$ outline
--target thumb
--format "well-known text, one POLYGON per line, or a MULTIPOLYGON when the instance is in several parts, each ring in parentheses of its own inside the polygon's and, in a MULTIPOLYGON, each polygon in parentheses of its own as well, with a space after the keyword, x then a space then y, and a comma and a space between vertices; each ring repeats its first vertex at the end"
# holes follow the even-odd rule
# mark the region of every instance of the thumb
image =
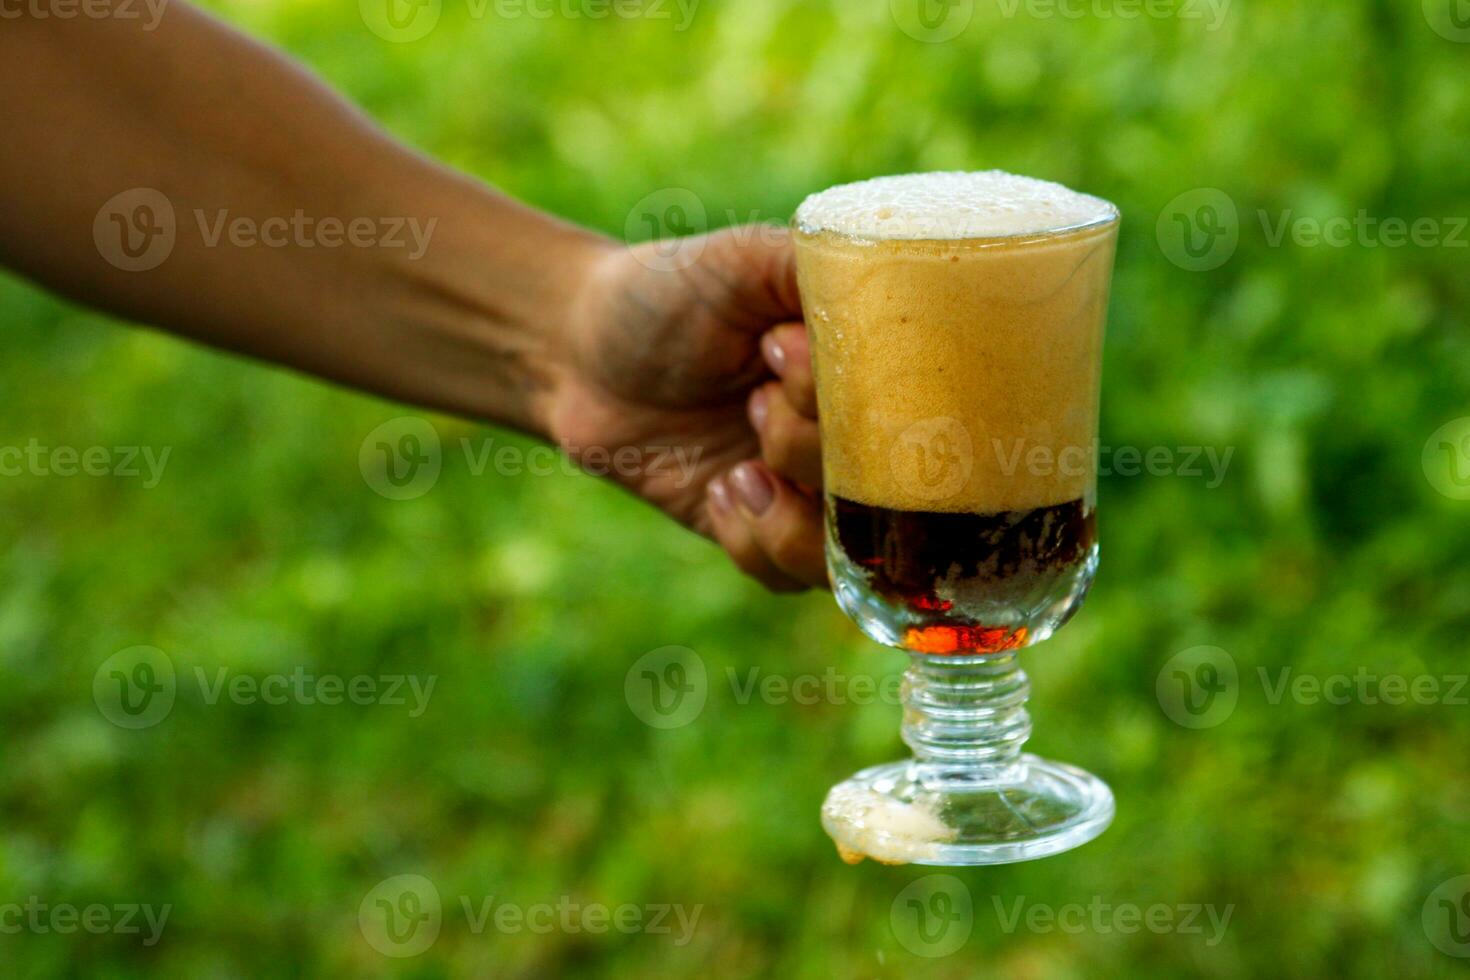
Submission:
POLYGON ((751 315, 752 328, 763 331, 775 323, 800 319, 802 311, 797 283, 795 251, 790 230, 781 225, 765 222, 728 228, 710 235, 705 261, 716 274, 727 276, 725 284, 731 293, 731 299, 751 315))

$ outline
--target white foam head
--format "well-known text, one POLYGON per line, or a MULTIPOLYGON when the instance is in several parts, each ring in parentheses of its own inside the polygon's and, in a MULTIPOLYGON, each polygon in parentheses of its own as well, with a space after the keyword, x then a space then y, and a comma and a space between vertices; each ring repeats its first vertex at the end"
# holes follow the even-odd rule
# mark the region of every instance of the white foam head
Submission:
POLYGON ((1117 215, 1116 207, 1105 200, 1071 190, 1060 184, 994 170, 975 172, 936 172, 880 177, 830 188, 807 197, 796 212, 797 227, 805 233, 830 232, 854 238, 888 240, 942 240, 1003 238, 1062 231, 1104 222, 1117 215))

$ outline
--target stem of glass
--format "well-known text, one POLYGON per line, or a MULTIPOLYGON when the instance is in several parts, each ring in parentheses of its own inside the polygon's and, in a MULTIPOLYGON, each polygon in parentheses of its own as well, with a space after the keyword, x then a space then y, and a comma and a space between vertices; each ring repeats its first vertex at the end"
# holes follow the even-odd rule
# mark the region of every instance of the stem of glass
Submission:
POLYGON ((981 656, 949 657, 915 654, 904 677, 902 738, 913 749, 912 777, 927 790, 942 791, 1010 783, 1025 777, 1020 765, 1021 750, 1032 730, 1025 704, 1029 696, 1029 682, 1013 651, 981 656))

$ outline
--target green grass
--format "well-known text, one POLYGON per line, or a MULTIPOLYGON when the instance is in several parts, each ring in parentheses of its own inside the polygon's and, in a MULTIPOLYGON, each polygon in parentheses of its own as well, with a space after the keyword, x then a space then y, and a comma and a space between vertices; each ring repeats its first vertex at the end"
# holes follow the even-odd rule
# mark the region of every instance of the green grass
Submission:
POLYGON ((1103 444, 1234 448, 1225 480, 1108 476, 1100 487, 1104 564, 1095 592, 1077 620, 1025 659, 1035 685, 1033 749, 1101 773, 1118 793, 1118 822, 1095 844, 1039 863, 954 873, 974 899, 973 931, 958 952, 929 959, 907 949, 895 900, 925 869, 842 866, 816 820, 825 788, 857 768, 901 754, 893 705, 740 703, 728 675, 892 675, 903 659, 861 639, 826 596, 766 597, 710 547, 592 478, 474 476, 458 446, 500 434, 436 416, 446 462, 431 493, 400 503, 370 492, 357 466, 366 433, 405 410, 118 326, 10 280, 0 286, 0 445, 169 447, 162 481, 26 475, 1 479, 0 902, 171 904, 160 943, 132 935, 0 934, 4 975, 231 976, 1449 976, 1464 964, 1431 946, 1420 915, 1436 885, 1470 871, 1470 707, 1273 701, 1259 674, 1447 676, 1470 673, 1470 504, 1436 493, 1420 465, 1431 432, 1470 411, 1470 249, 1273 244, 1261 218, 1470 216, 1470 50, 1431 31, 1417 3, 1235 3, 1218 31, 1181 19, 1007 17, 989 0, 957 40, 922 44, 897 29, 885 3, 704 2, 687 32, 666 21, 473 18, 454 0, 425 40, 388 45, 364 28, 355 3, 217 3, 220 14, 302 57, 401 137, 538 205, 620 236, 633 203, 663 186, 694 190, 715 226, 755 217, 784 219, 807 191, 880 172, 994 166, 1059 180, 1117 201, 1124 213, 1106 365, 1103 444), (429 706, 207 703, 194 674, 288 675, 299 667, 315 674, 437 677, 429 706), (459 901, 701 906, 694 935, 473 931, 459 901), (92 702, 93 673, 114 652, 143 643, 167 652, 179 679, 170 716, 141 732, 112 726, 92 702), (428 876, 445 902, 441 935, 420 957, 390 960, 365 941, 357 908, 377 882, 399 873, 428 876), (1233 907, 1225 935, 1004 928, 1016 900, 1054 910, 1075 904, 1233 907), (666 644, 693 648, 709 671, 708 704, 687 727, 655 731, 629 711, 623 680, 635 659, 666 644), (1223 647, 1239 666, 1238 707, 1222 725, 1198 731, 1174 724, 1155 698, 1159 669, 1179 650, 1223 647), (1217 270, 1186 272, 1165 257, 1155 227, 1171 199, 1197 187, 1222 189, 1239 208, 1240 248, 1217 270))

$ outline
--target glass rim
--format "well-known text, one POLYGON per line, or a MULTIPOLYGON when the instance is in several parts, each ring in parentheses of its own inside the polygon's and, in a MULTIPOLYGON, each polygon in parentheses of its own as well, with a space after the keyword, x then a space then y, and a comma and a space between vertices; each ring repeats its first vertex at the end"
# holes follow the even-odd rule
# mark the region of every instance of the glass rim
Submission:
POLYGON ((828 237, 846 243, 863 246, 893 245, 902 246, 943 246, 978 247, 1039 243, 1073 236, 1086 231, 1120 225, 1122 211, 1114 204, 1108 201, 1109 213, 1092 220, 1056 228, 1005 235, 957 237, 953 238, 901 238, 851 234, 828 228, 804 226, 794 215, 787 224, 795 236, 809 238, 828 237))

